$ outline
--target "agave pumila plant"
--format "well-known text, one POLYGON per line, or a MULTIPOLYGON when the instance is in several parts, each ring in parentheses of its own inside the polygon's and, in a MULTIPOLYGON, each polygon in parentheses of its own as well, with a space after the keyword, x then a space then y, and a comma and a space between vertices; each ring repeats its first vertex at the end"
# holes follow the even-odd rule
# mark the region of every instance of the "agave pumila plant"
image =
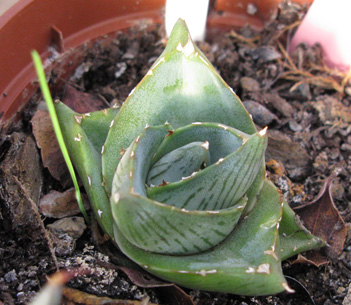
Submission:
POLYGON ((193 42, 184 21, 179 20, 175 26, 164 51, 121 107, 83 114, 76 113, 60 102, 55 105, 68 150, 90 200, 94 212, 102 228, 111 238, 123 253, 146 270, 161 278, 189 288, 246 295, 262 295, 273 294, 289 289, 281 268, 281 261, 299 253, 322 245, 323 241, 312 234, 298 222, 297 218, 274 185, 266 179, 264 155, 267 144, 266 128, 257 132, 252 120, 239 99, 218 74, 208 60, 193 42))

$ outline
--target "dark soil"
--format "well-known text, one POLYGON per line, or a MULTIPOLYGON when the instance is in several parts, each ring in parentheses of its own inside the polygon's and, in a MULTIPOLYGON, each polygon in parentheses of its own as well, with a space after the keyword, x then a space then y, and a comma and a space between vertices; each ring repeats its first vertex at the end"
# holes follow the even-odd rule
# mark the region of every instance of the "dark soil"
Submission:
MULTIPOLYGON (((316 46, 311 47, 301 46, 290 58, 285 51, 294 29, 294 23, 302 18, 304 12, 299 7, 288 5, 282 8, 276 19, 261 33, 255 32, 248 27, 212 38, 210 42, 198 43, 200 48, 242 100, 258 126, 270 126, 270 144, 267 154, 268 168, 271 178, 280 189, 291 206, 296 206, 314 200, 328 176, 335 175, 332 191, 334 202, 349 229, 351 218, 351 105, 351 89, 347 81, 343 82, 345 75, 331 71, 323 66, 320 49, 316 46)), ((145 303, 190 304, 183 293, 174 287, 151 288, 150 279, 142 279, 142 287, 137 287, 133 274, 127 272, 135 267, 116 252, 112 244, 102 242, 97 228, 90 227, 76 240, 67 238, 63 244, 46 229, 55 219, 41 215, 37 207, 40 198, 52 190, 64 191, 68 186, 50 176, 49 172, 43 165, 32 132, 31 118, 41 104, 39 95, 34 97, 24 113, 22 122, 14 127, 8 135, 2 137, 0 151, 0 304, 27 304, 44 284, 48 275, 59 269, 83 266, 90 268, 91 274, 75 278, 67 286, 90 294, 117 299, 140 300, 145 303)), ((166 46, 163 29, 155 25, 148 25, 147 29, 135 28, 126 33, 117 33, 110 44, 99 40, 87 52, 86 58, 68 84, 80 91, 95 95, 108 104, 122 103, 166 46)), ((283 262, 284 271, 295 294, 282 293, 276 296, 262 297, 244 297, 224 294, 185 290, 195 304, 342 304, 351 281, 351 245, 349 234, 343 249, 337 257, 329 258, 328 263, 318 267, 307 264, 294 264, 283 262)), ((66 304, 79 304, 72 296, 72 291, 67 288, 64 292, 66 304)), ((58 72, 53 70, 51 83, 56 84, 58 72)), ((96 304, 102 304, 103 299, 95 299, 96 304)))

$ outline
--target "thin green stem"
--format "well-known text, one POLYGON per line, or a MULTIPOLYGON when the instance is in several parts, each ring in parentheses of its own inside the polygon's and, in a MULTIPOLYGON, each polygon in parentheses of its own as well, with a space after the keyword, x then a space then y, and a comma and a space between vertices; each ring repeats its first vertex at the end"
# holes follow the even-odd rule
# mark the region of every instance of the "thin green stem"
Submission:
POLYGON ((59 123, 55 109, 53 100, 47 83, 46 78, 41 59, 37 51, 33 50, 31 53, 34 64, 38 77, 39 82, 42 92, 44 98, 46 102, 47 106, 52 122, 54 129, 59 145, 73 182, 75 189, 75 193, 78 204, 81 211, 87 223, 89 223, 89 219, 85 210, 82 199, 78 183, 72 163, 67 150, 59 123))

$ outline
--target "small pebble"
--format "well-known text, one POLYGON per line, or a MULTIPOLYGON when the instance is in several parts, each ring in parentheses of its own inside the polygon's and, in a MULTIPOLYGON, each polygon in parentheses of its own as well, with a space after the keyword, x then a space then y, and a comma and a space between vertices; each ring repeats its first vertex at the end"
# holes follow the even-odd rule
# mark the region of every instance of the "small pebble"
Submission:
POLYGON ((338 287, 337 289, 337 293, 340 294, 344 293, 345 292, 345 288, 343 287, 338 287))
POLYGON ((351 144, 349 144, 345 143, 341 145, 341 149, 345 151, 351 151, 351 144))
POLYGON ((278 121, 278 118, 266 108, 262 105, 256 102, 248 100, 250 101, 248 101, 243 102, 243 103, 248 112, 252 115, 253 121, 258 125, 263 127, 268 125, 272 123, 274 121, 278 121))
POLYGON ((249 3, 247 6, 247 13, 250 15, 255 15, 258 10, 256 5, 252 3, 249 3))
POLYGON ((276 50, 273 46, 262 46, 251 50, 250 53, 252 57, 254 60, 259 59, 263 61, 263 62, 267 62, 281 58, 281 53, 276 50))
POLYGON ((299 124, 294 120, 289 120, 288 125, 289 123, 289 127, 292 131, 296 132, 299 132, 303 130, 303 126, 299 124))
POLYGON ((53 242, 56 256, 61 257, 63 257, 68 256, 72 254, 75 248, 76 242, 76 240, 72 238, 72 237, 65 233, 57 234, 50 232, 50 236, 53 242))
POLYGON ((332 194, 333 198, 340 200, 342 200, 344 195, 345 191, 344 187, 341 185, 339 181, 334 181, 332 187, 332 194))
POLYGON ((6 283, 10 283, 16 281, 17 279, 16 271, 14 269, 10 271, 4 275, 4 280, 5 278, 6 283))
POLYGON ((331 150, 330 154, 330 158, 333 160, 337 159, 340 155, 340 151, 339 148, 335 147, 334 146, 331 150))
POLYGON ((281 97, 278 93, 278 92, 269 92, 265 93, 264 92, 264 97, 267 102, 268 103, 272 105, 275 109, 286 117, 293 117, 293 115, 295 111, 293 107, 291 105, 286 99, 281 97))
POLYGON ((83 233, 87 226, 85 225, 83 217, 68 217, 56 221, 53 223, 48 225, 47 228, 52 232, 57 235, 60 234, 67 234, 71 237, 75 239, 77 239, 82 236, 83 233))
POLYGON ((260 85, 257 80, 254 79, 249 77, 242 77, 240 80, 241 87, 245 90, 252 92, 253 91, 259 91, 260 89, 260 85))
MULTIPOLYGON (((44 196, 40 199, 39 206, 40 211, 44 216, 49 217, 56 218, 60 218, 77 215, 81 212, 76 199, 75 194, 75 188, 70 188, 63 193, 53 190, 49 193, 44 196)), ((89 210, 90 207, 87 198, 83 193, 82 197, 85 209, 89 210)))
POLYGON ((123 75, 127 68, 127 64, 125 62, 121 62, 116 64, 117 69, 114 74, 116 79, 117 79, 121 76, 123 75))
POLYGON ((301 97, 306 100, 311 100, 312 96, 309 84, 303 83, 296 87, 294 91, 296 91, 300 97, 301 97))
POLYGON ((88 72, 93 64, 92 62, 84 62, 76 69, 73 76, 72 75, 72 80, 77 80, 81 79, 84 74, 88 72))
POLYGON ((348 291, 346 297, 344 299, 342 304, 344 305, 348 305, 351 304, 351 283, 348 288, 348 291))

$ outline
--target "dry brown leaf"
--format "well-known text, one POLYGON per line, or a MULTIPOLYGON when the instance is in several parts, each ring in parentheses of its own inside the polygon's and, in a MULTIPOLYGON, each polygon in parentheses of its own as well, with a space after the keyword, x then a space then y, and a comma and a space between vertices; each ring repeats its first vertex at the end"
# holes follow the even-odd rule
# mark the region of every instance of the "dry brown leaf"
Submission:
MULTIPOLYGON (((322 238, 326 241, 326 253, 331 259, 335 259, 343 249, 347 234, 347 228, 343 220, 335 206, 331 193, 332 179, 333 181, 334 176, 330 176, 325 182, 321 190, 314 201, 305 204, 295 208, 295 212, 299 215, 305 226, 315 235, 322 238)), ((310 257, 308 259, 312 261, 315 259, 310 257)))
POLYGON ((271 158, 266 162, 266 166, 271 169, 274 173, 280 177, 284 175, 286 175, 286 171, 282 162, 281 161, 277 161, 271 158))
POLYGON ((160 292, 165 303, 167 302, 167 304, 172 305, 194 305, 192 298, 179 287, 177 285, 174 285, 170 286, 160 287, 156 289, 160 292))
POLYGON ((182 289, 173 283, 164 281, 157 278, 152 275, 141 269, 137 270, 132 268, 116 266, 110 263, 100 262, 100 264, 106 268, 114 269, 123 271, 128 277, 136 286, 144 288, 155 288, 166 301, 167 299, 167 304, 174 305, 194 305, 194 304, 190 296, 182 289))
POLYGON ((134 284, 138 286, 143 288, 147 288, 164 287, 173 286, 174 284, 167 282, 161 280, 156 278, 148 273, 143 271, 143 270, 139 271, 131 268, 123 267, 117 267, 117 269, 122 270, 134 284))
POLYGON ((2 199, 6 203, 5 206, 8 210, 7 213, 11 214, 12 224, 12 229, 17 230, 31 230, 35 231, 38 227, 42 227, 42 221, 40 218, 37 207, 43 182, 42 169, 40 165, 39 155, 33 138, 22 133, 13 133, 10 137, 10 148, 0 164, 0 182, 2 199))
POLYGON ((67 287, 63 287, 62 293, 63 295, 63 300, 62 304, 67 304, 74 305, 72 304, 87 305, 143 305, 155 305, 154 303, 150 303, 147 299, 141 301, 129 300, 125 300, 113 299, 106 297, 98 297, 98 296, 83 292, 79 290, 67 287))
POLYGON ((287 170, 291 167, 305 167, 311 165, 311 159, 304 148, 298 143, 293 141, 285 134, 277 130, 268 130, 268 135, 269 143, 266 154, 267 160, 271 159, 271 158, 282 162, 287 170))
POLYGON ((277 130, 268 130, 268 142, 269 144, 266 151, 266 160, 274 159, 283 163, 285 168, 289 174, 289 177, 295 180, 301 180, 308 176, 310 170, 312 165, 311 163, 311 159, 304 148, 298 143, 293 141, 285 134, 277 130))
MULTIPOLYGON (((43 164, 49 171, 52 176, 61 183, 63 187, 67 187, 71 183, 71 179, 68 170, 66 166, 61 152, 53 129, 50 117, 47 111, 38 110, 31 120, 33 129, 33 133, 37 143, 37 146, 41 149, 41 153, 43 164)), ((81 92, 69 85, 66 85, 65 89, 65 93, 63 98, 63 102, 75 111, 79 113, 85 113, 103 109, 110 106, 103 99, 90 94, 81 92)))
POLYGON ((49 171, 52 176, 61 183, 64 187, 68 186, 71 181, 68 170, 65 164, 64 159, 60 150, 52 125, 50 117, 47 111, 38 110, 33 117, 31 121, 33 132, 37 145, 41 150, 41 155, 44 167, 48 168, 49 171))
POLYGON ((62 99, 62 102, 75 111, 79 113, 93 112, 99 110, 110 107, 110 105, 101 97, 97 96, 87 93, 82 92, 69 85, 66 85, 64 91, 64 95, 62 99))
POLYGON ((193 305, 193 302, 190 296, 186 293, 178 286, 172 283, 162 281, 143 271, 139 271, 123 267, 118 268, 123 271, 134 284, 140 287, 147 288, 156 288, 160 292, 163 297, 167 299, 168 304, 173 305, 193 305))
POLYGON ((294 264, 296 263, 301 264, 311 264, 317 267, 319 267, 327 263, 328 261, 326 257, 319 252, 321 251, 316 250, 312 250, 302 254, 298 254, 297 258, 291 263, 294 264))
MULTIPOLYGON (((44 216, 48 217, 57 218, 61 218, 69 216, 73 216, 79 214, 81 211, 78 205, 75 195, 75 188, 71 188, 62 193, 54 190, 51 191, 40 199, 39 206, 40 211, 44 216)), ((82 194, 83 201, 85 210, 90 210, 90 205, 87 196, 84 194, 82 194)))
POLYGON ((292 117, 295 111, 291 105, 275 91, 271 92, 267 92, 263 94, 265 100, 267 104, 271 104, 274 108, 286 117, 292 117))
POLYGON ((49 252, 51 257, 50 265, 53 262, 56 267, 57 263, 52 242, 45 228, 37 207, 43 181, 39 156, 35 143, 31 136, 26 135, 22 133, 13 133, 10 137, 11 145, 0 165, 0 181, 1 197, 5 204, 3 212, 10 221, 11 229, 15 236, 23 236, 23 239, 29 239, 32 245, 31 255, 47 257, 49 252))
POLYGON ((167 304, 174 305, 194 305, 191 297, 179 287, 173 283, 163 281, 146 272, 130 260, 126 258, 118 251, 112 251, 106 239, 100 235, 97 222, 93 217, 91 226, 93 237, 100 251, 108 255, 115 264, 103 262, 101 260, 100 265, 106 268, 120 270, 126 274, 133 284, 143 288, 155 288, 166 301, 167 299, 167 304))

